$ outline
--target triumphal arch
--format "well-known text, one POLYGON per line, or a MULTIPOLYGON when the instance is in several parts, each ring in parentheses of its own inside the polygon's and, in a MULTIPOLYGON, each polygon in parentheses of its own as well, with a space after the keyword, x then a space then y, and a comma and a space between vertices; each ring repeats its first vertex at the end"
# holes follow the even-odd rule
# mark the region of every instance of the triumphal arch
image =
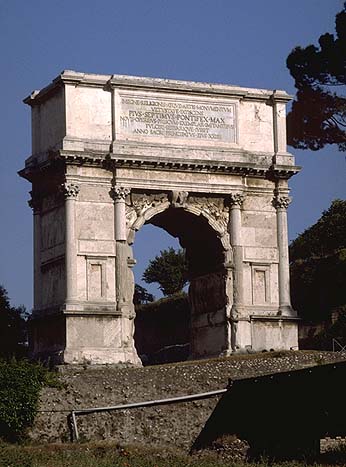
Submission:
POLYGON ((284 91, 243 88, 235 86, 116 75, 102 75, 65 71, 43 90, 34 92, 24 101, 32 109, 32 153, 20 175, 33 183, 30 203, 34 218, 34 308, 31 323, 31 350, 34 356, 69 363, 112 363, 126 361, 139 364, 133 338, 135 312, 133 302, 134 279, 132 245, 138 230, 147 222, 160 227, 179 239, 186 252, 189 268, 189 295, 191 310, 191 358, 227 354, 241 350, 288 349, 297 347, 297 317, 290 303, 287 219, 286 211, 290 200, 287 180, 299 170, 286 147, 286 124, 285 107, 290 98, 284 91))

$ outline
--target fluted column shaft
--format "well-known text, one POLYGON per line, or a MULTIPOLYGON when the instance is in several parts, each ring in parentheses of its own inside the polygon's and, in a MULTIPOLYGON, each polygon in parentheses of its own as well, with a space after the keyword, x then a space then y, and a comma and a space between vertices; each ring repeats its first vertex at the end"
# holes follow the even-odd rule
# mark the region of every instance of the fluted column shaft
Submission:
POLYGON ((114 207, 115 237, 116 241, 127 241, 126 224, 126 216, 125 197, 130 193, 130 189, 119 187, 114 187, 112 191, 112 195, 114 202, 114 207))
POLYGON ((126 312, 127 304, 127 270, 128 266, 127 262, 126 227, 126 213, 125 198, 131 192, 128 188, 114 186, 111 190, 110 194, 114 202, 114 228, 116 244, 116 294, 117 310, 122 313, 126 312))
POLYGON ((229 231, 233 252, 234 274, 234 281, 233 285, 234 289, 233 296, 233 304, 231 313, 233 318, 238 318, 241 314, 244 303, 243 280, 243 251, 241 229, 241 207, 245 197, 242 193, 235 193, 230 195, 230 216, 229 231))
POLYGON ((34 310, 37 310, 41 308, 41 296, 40 292, 41 276, 41 208, 42 200, 36 196, 34 196, 31 192, 32 196, 28 203, 33 210, 33 243, 34 265, 34 279, 33 296, 33 300, 34 310))
POLYGON ((65 263, 66 285, 66 302, 72 301, 76 299, 77 291, 77 260, 75 222, 75 204, 79 191, 79 186, 73 183, 65 183, 60 187, 65 198, 65 263))
POLYGON ((274 200, 274 205, 276 209, 277 229, 277 239, 279 258, 278 272, 279 294, 279 313, 284 316, 296 316, 291 306, 290 295, 290 286, 289 263, 288 240, 287 213, 287 208, 291 201, 291 198, 287 196, 282 196, 278 195, 274 200))

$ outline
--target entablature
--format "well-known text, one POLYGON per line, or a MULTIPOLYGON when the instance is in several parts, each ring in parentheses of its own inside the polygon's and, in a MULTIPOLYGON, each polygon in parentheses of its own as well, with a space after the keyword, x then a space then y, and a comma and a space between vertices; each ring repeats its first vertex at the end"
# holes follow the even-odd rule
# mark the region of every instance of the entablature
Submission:
POLYGON ((142 160, 153 159, 153 164, 170 164, 173 157, 195 165, 195 160, 218 166, 220 161, 227 163, 242 164, 259 167, 272 165, 274 156, 278 165, 294 166, 294 157, 286 151, 286 119, 285 106, 291 97, 284 91, 240 87, 236 86, 118 75, 104 75, 81 73, 68 70, 60 74, 51 84, 39 91, 35 91, 23 101, 32 107, 32 154, 35 159, 29 159, 27 165, 32 162, 43 164, 43 159, 50 159, 52 153, 59 151, 63 154, 86 153, 86 158, 110 155, 114 159, 142 160))
POLYGON ((247 154, 240 157, 236 160, 234 153, 230 154, 229 161, 226 158, 209 160, 205 159, 189 159, 181 157, 177 158, 173 157, 155 158, 145 155, 121 154, 107 153, 109 154, 101 154, 78 152, 56 151, 55 154, 51 153, 49 158, 42 157, 40 158, 32 157, 27 159, 25 168, 19 171, 20 176, 31 181, 35 178, 35 175, 56 166, 68 165, 82 165, 94 167, 100 167, 111 171, 121 167, 132 168, 136 168, 145 170, 158 169, 165 171, 199 172, 206 173, 219 173, 273 179, 288 179, 300 171, 300 167, 293 165, 279 165, 272 163, 273 156, 260 154, 260 160, 262 164, 257 163, 259 158, 253 157, 256 162, 251 162, 251 155, 247 154))

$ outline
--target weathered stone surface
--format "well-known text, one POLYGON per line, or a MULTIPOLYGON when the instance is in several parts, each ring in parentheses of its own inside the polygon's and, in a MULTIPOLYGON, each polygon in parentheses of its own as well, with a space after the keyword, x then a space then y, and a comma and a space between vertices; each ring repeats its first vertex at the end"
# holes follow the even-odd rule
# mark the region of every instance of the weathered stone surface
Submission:
MULTIPOLYGON (((39 412, 30 436, 40 443, 45 442, 68 441, 70 434, 67 418, 70 411, 84 408, 101 407, 175 397, 227 388, 229 378, 235 379, 258 376, 281 371, 289 371, 330 362, 346 360, 346 353, 318 352, 288 352, 266 353, 254 355, 240 355, 215 359, 139 368, 129 367, 122 365, 65 365, 59 368, 59 374, 66 387, 61 389, 53 388, 44 388, 41 394, 39 412)), ((77 417, 79 432, 81 440, 93 440, 112 439, 116 443, 138 443, 161 447, 173 445, 188 452, 218 403, 219 397, 211 399, 140 409, 86 415, 77 417)), ((276 409, 280 411, 280 405, 276 409)))
POLYGON ((146 222, 158 226, 179 239, 186 251, 189 267, 191 314, 191 357, 217 356, 250 348, 255 350, 297 347, 297 321, 290 304, 289 289, 287 231, 288 179, 300 170, 294 164, 294 157, 287 152, 285 140, 285 104, 290 98, 285 92, 179 81, 109 75, 97 75, 65 71, 47 87, 24 100, 32 109, 33 140, 32 153, 20 175, 33 182, 31 207, 34 211, 35 298, 31 342, 33 355, 71 363, 90 361, 94 363, 139 362, 134 344, 133 263, 132 245, 136 233, 146 222), (49 316, 58 318, 62 331, 51 346, 42 332, 48 332, 42 321, 49 316))

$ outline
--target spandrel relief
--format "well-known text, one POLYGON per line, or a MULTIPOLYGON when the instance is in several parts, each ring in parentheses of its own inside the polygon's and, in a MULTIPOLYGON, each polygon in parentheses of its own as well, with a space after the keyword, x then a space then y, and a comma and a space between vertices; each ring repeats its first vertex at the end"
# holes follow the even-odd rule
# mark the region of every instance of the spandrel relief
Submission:
MULTIPOLYGON (((139 219, 144 218, 146 213, 149 209, 161 208, 163 204, 168 202, 168 194, 164 193, 156 194, 141 194, 131 193, 131 197, 126 203, 126 221, 127 229, 133 228, 136 229, 136 221, 139 219)), ((158 209, 159 213, 160 209, 158 209)))
POLYGON ((224 198, 189 197, 189 205, 195 207, 201 211, 201 214, 215 222, 218 225, 220 233, 225 233, 227 230, 227 226, 229 217, 229 213, 227 208, 225 205, 224 198))

